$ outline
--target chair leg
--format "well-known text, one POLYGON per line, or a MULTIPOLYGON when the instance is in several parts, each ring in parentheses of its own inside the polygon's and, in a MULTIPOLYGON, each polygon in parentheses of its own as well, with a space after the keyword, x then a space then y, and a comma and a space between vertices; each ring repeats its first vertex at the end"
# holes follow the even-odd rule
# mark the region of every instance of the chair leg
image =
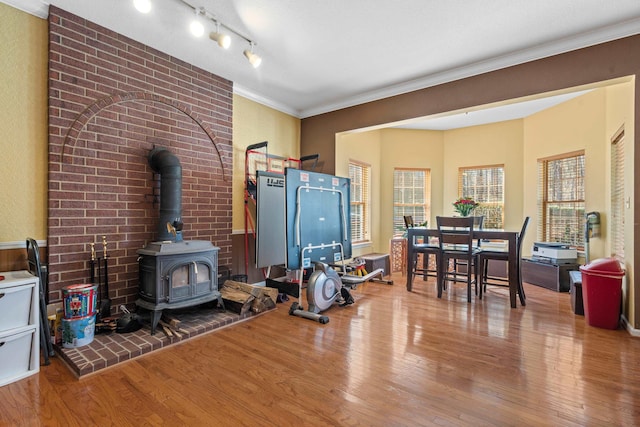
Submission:
POLYGON ((438 296, 439 298, 441 295, 441 290, 440 283, 442 276, 442 272, 440 267, 441 259, 440 261, 440 256, 436 254, 435 256, 436 276, 436 281, 438 296))
POLYGON ((471 266, 473 269, 473 280, 475 284, 475 290, 476 290, 475 294, 478 295, 478 282, 479 284, 478 277, 478 259, 477 255, 474 259, 469 261, 469 265, 470 267, 469 271, 469 275, 471 275, 471 266))
POLYGON ((483 260, 483 275, 482 284, 484 292, 486 292, 486 290, 488 279, 488 268, 489 260, 485 258, 483 260))
POLYGON ((438 265, 437 284, 437 297, 440 298, 442 297, 442 291, 443 291, 446 274, 444 270, 444 263, 445 265, 444 258, 446 258, 441 256, 439 261, 438 259, 437 261, 438 265))
POLYGON ((417 258, 417 254, 414 253, 411 261, 411 267, 413 274, 412 273, 411 278, 408 288, 409 291, 413 290, 412 289, 413 281, 415 277, 416 269, 417 258))
POLYGON ((423 274, 423 280, 426 281, 428 280, 428 265, 430 254, 426 253, 423 253, 422 256, 423 266, 422 264, 423 274))
POLYGON ((486 290, 485 286, 486 280, 486 259, 480 257, 479 262, 479 268, 480 272, 479 283, 479 299, 482 299, 483 294, 486 290))
POLYGON ((478 271, 478 264, 479 260, 480 259, 476 258, 473 263, 474 271, 475 287, 474 285, 475 291, 475 295, 477 296, 481 296, 481 294, 479 294, 479 290, 478 271))
POLYGON ((472 295, 471 288, 472 282, 471 267, 472 269, 471 261, 469 261, 467 267, 467 297, 468 303, 471 303, 472 295))
POLYGON ((526 297, 522 281, 521 271, 518 271, 518 293, 521 305, 526 305, 526 297))

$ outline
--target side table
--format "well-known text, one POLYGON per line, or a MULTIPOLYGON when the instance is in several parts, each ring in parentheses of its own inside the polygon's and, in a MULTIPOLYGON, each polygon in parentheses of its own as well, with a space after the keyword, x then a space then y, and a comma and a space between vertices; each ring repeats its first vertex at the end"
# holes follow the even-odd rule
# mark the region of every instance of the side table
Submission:
POLYGON ((401 272, 403 276, 406 275, 406 267, 407 245, 407 239, 404 237, 399 236, 393 237, 390 241, 390 250, 389 252, 391 260, 391 272, 401 272))

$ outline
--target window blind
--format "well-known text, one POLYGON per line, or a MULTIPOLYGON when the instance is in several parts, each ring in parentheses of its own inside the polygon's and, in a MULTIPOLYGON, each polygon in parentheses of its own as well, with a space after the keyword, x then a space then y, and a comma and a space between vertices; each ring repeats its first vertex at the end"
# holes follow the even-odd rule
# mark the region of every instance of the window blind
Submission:
POLYGON ((567 243, 579 249, 584 249, 585 194, 584 189, 584 175, 585 171, 584 152, 581 151, 560 156, 538 160, 538 188, 540 204, 539 209, 540 220, 539 225, 539 235, 543 241, 567 243))
POLYGON ((393 223, 394 233, 402 232, 405 229, 403 216, 412 216, 415 224, 421 224, 430 219, 430 199, 431 195, 430 191, 431 185, 429 169, 418 169, 396 168, 394 171, 394 198, 393 223))
POLYGON ((349 160, 349 175, 351 182, 351 217, 350 221, 351 225, 351 234, 352 242, 356 243, 370 240, 369 223, 370 196, 369 194, 370 166, 360 162, 349 160))
POLYGON ((614 138, 611 145, 611 230, 612 256, 624 263, 625 252, 624 249, 624 231, 625 227, 624 220, 624 144, 624 129, 621 129, 614 138))
POLYGON ((501 229, 504 225, 504 165, 490 165, 492 166, 470 167, 459 168, 458 179, 458 196, 461 197, 471 198, 481 204, 474 210, 473 215, 478 216, 484 216, 484 228, 492 228, 501 229))

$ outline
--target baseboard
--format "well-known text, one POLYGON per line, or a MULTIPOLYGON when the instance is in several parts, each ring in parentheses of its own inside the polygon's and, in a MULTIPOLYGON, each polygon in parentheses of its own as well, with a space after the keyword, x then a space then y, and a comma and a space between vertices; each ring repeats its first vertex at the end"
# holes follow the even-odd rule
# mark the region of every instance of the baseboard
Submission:
POLYGON ((635 337, 640 337, 640 329, 633 328, 624 315, 622 315, 621 318, 623 326, 630 334, 631 335, 635 337))

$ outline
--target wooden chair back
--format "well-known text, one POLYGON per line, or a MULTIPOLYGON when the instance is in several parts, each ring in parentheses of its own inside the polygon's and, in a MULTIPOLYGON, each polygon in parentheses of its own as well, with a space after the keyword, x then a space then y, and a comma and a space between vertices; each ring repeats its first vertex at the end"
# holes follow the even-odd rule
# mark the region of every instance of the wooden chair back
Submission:
POLYGON ((443 251, 453 250, 457 252, 466 252, 471 253, 473 250, 473 241, 474 217, 442 217, 438 216, 436 219, 437 224, 440 248, 443 251))

